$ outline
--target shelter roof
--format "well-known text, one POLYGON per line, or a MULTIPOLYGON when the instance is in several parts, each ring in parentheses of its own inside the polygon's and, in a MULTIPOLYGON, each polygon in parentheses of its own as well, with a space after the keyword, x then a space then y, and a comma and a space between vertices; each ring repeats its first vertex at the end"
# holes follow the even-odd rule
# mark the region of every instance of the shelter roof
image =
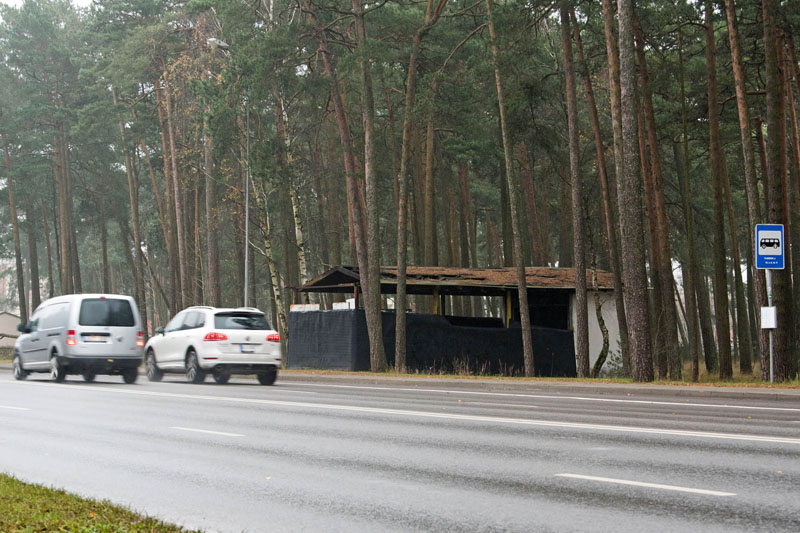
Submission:
MULTIPOLYGON (((407 267, 407 294, 433 294, 435 289, 441 294, 496 296, 502 295, 508 290, 517 290, 516 270, 512 268, 475 269, 467 268, 434 267, 407 267)), ((351 293, 360 283, 359 268, 352 266, 339 266, 331 269, 306 283, 300 290, 306 292, 351 293)), ((575 290, 575 268, 526 267, 526 282, 529 290, 575 290)), ((385 266, 380 268, 381 292, 385 294, 392 294, 396 292, 398 268, 391 266, 385 266)), ((613 290, 613 277, 609 272, 597 271, 599 290, 613 290)), ((591 280, 591 272, 587 270, 587 280, 591 280)))

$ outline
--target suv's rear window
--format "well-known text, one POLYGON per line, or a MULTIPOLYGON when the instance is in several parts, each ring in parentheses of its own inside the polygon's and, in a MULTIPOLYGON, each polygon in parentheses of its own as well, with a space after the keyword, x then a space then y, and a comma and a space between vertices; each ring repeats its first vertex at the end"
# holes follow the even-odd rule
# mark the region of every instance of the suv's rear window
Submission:
POLYGON ((79 324, 83 326, 104 326, 133 327, 135 323, 132 309, 128 300, 116 299, 86 299, 82 301, 80 311, 79 320, 79 324))
POLYGON ((214 315, 215 329, 229 329, 252 330, 267 330, 271 329, 268 322, 263 314, 245 313, 218 313, 214 315))

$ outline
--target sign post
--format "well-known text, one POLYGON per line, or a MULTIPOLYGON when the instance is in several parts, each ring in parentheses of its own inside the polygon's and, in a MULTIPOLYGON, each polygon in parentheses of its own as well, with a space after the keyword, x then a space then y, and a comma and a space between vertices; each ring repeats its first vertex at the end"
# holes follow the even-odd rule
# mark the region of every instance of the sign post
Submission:
POLYGON ((769 329, 770 373, 770 382, 774 384, 773 341, 773 331, 777 326, 776 310, 773 306, 772 275, 772 269, 784 269, 784 226, 780 224, 757 224, 755 231, 756 268, 766 270, 766 274, 768 301, 768 307, 761 307, 761 329, 769 329))

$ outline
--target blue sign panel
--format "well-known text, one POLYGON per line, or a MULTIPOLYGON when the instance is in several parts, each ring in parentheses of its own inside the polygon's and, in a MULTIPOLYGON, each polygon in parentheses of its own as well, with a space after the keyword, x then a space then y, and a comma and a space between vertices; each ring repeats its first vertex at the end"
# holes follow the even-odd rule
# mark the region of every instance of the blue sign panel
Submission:
POLYGON ((758 224, 756 227, 755 243, 756 249, 756 267, 759 269, 784 269, 784 226, 781 224, 758 224))

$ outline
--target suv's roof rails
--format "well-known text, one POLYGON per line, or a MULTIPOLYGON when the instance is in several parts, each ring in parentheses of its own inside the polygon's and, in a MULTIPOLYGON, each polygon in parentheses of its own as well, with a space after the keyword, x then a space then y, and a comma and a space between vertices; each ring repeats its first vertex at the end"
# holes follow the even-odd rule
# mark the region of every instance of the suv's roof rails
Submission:
POLYGON ((201 306, 191 306, 187 308, 189 309, 214 309, 213 307, 209 306, 205 306, 199 305, 201 306))

